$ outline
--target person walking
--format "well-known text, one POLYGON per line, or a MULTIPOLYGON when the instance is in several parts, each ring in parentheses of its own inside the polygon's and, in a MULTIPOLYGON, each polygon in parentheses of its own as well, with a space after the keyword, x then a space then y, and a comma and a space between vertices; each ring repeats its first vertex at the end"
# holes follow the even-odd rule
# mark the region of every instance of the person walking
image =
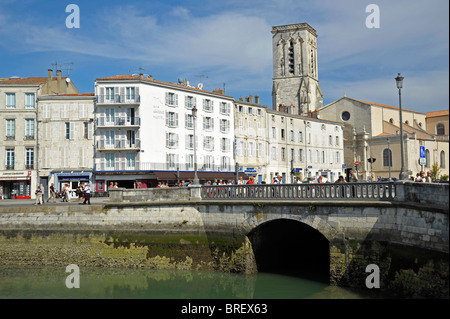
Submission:
POLYGON ((41 183, 40 185, 38 185, 36 190, 35 193, 36 197, 36 201, 34 205, 39 205, 37 204, 43 205, 43 202, 42 198, 43 194, 43 187, 41 183))
POLYGON ((428 170, 427 175, 425 178, 425 182, 428 183, 432 183, 432 174, 430 170, 429 172, 428 170))
POLYGON ((50 195, 47 201, 48 202, 50 202, 51 199, 53 199, 53 203, 56 203, 56 194, 55 190, 54 183, 51 183, 51 186, 49 187, 50 191, 50 195))
POLYGON ((88 203, 86 204, 90 205, 91 189, 89 184, 87 184, 84 189, 85 198, 83 204, 84 204, 88 203))

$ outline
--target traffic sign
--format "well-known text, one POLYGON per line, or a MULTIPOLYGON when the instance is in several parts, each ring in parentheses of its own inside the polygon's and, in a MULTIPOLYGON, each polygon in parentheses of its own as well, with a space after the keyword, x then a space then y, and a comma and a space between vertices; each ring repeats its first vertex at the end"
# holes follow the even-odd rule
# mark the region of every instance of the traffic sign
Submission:
POLYGON ((426 153, 425 146, 420 146, 420 153, 419 164, 422 165, 426 165, 426 153))
POLYGON ((359 165, 359 161, 355 161, 355 165, 359 165))

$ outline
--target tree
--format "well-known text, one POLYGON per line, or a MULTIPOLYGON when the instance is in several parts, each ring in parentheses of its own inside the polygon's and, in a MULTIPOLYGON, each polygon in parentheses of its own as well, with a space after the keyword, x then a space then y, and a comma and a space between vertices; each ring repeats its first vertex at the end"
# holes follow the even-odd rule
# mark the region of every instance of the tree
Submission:
POLYGON ((439 163, 434 163, 431 168, 431 171, 433 180, 435 180, 439 179, 440 171, 441 170, 438 164, 439 163))

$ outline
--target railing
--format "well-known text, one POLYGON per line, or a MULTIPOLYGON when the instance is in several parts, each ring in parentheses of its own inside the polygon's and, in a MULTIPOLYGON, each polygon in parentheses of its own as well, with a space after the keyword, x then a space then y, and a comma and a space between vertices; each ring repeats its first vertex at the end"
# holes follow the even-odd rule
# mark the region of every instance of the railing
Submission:
POLYGON ((329 200, 393 200, 396 194, 395 183, 379 183, 348 183, 302 184, 262 184, 240 185, 228 185, 202 186, 201 194, 202 200, 246 200, 250 199, 261 200, 265 199, 306 200, 314 199, 329 200))
POLYGON ((108 95, 97 95, 97 103, 100 104, 113 104, 122 103, 129 104, 127 103, 134 104, 140 103, 140 96, 138 95, 131 95, 129 96, 125 94, 112 94, 108 95))
POLYGON ((114 143, 109 143, 108 144, 106 140, 103 140, 97 141, 97 149, 102 150, 118 150, 135 149, 139 149, 140 147, 140 141, 139 139, 135 139, 134 143, 128 140, 116 140, 112 142, 114 143))
POLYGON ((110 118, 104 117, 100 117, 98 118, 97 119, 97 126, 99 127, 120 126, 120 127, 125 126, 139 126, 140 124, 140 118, 138 117, 129 117, 131 118, 125 117, 118 117, 110 118))

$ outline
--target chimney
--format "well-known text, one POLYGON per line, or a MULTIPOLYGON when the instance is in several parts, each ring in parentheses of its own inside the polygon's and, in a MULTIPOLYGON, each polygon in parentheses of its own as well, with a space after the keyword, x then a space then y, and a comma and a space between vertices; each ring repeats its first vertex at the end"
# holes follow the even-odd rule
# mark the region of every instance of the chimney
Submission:
POLYGON ((57 73, 56 71, 58 81, 62 80, 61 79, 61 74, 62 74, 61 70, 57 70, 57 73))
POLYGON ((241 96, 240 95, 239 101, 244 101, 243 97, 241 96))
POLYGON ((153 80, 153 76, 151 75, 150 75, 147 77, 151 80, 153 80))
POLYGON ((250 94, 248 98, 250 103, 253 103, 253 96, 250 94))
POLYGON ((139 76, 140 79, 143 79, 143 73, 140 73, 139 76))
POLYGON ((62 93, 62 89, 63 89, 61 73, 62 73, 61 70, 57 70, 56 72, 57 76, 57 91, 58 93, 62 93))
POLYGON ((52 80, 53 72, 52 74, 53 70, 52 69, 48 69, 48 80, 52 80))
POLYGON ((259 96, 257 95, 255 95, 255 104, 259 104, 259 96))

